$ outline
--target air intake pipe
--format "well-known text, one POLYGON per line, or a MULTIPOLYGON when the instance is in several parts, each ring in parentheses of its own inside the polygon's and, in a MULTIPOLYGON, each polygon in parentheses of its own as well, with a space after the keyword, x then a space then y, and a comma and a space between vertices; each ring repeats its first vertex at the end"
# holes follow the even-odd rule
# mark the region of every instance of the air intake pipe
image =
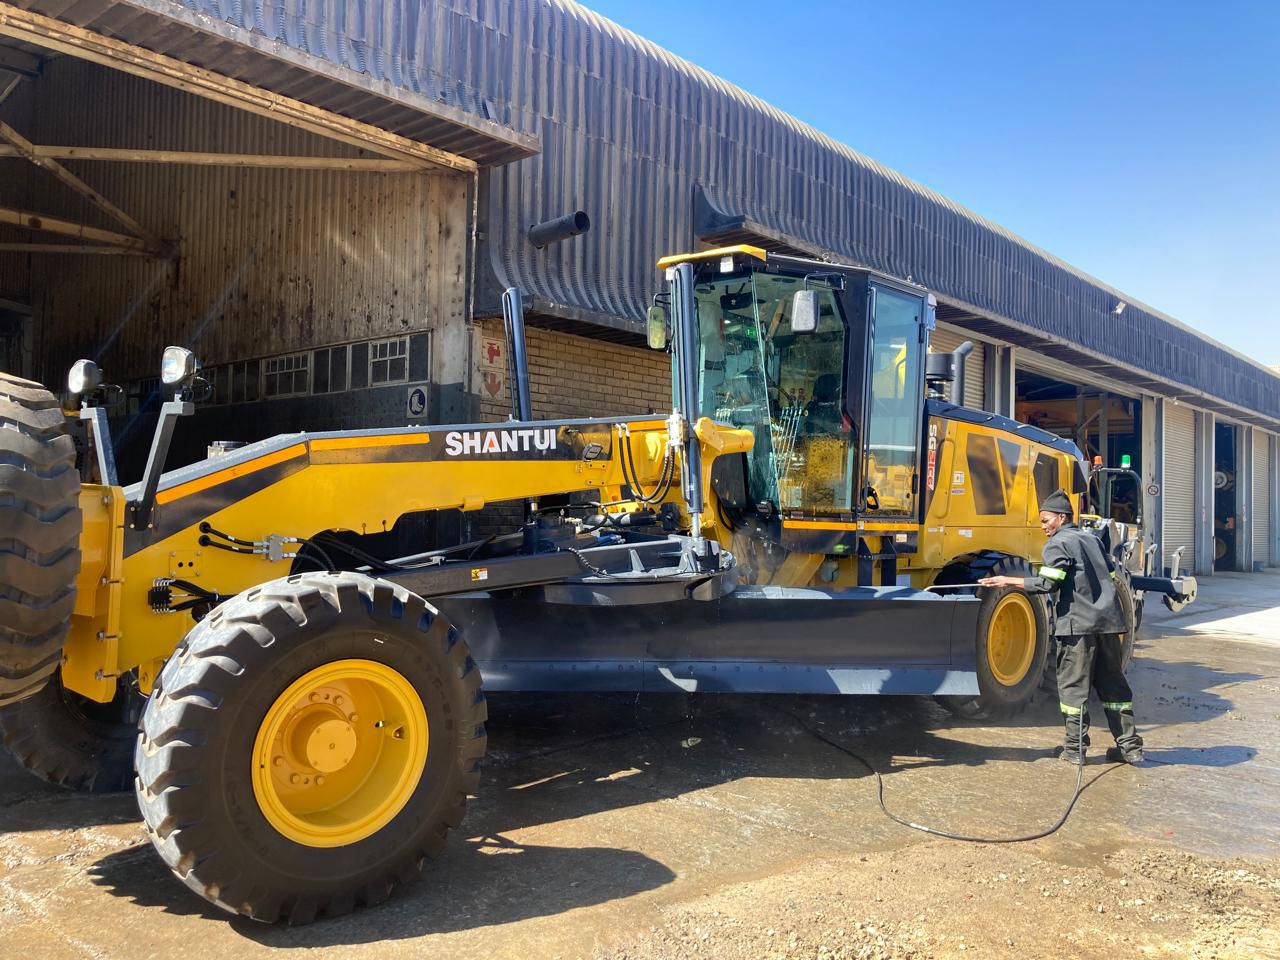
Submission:
POLYGON ((590 229, 590 220, 586 212, 580 210, 558 218, 533 225, 528 229, 527 238, 534 247, 540 249, 550 244, 585 233, 590 229))

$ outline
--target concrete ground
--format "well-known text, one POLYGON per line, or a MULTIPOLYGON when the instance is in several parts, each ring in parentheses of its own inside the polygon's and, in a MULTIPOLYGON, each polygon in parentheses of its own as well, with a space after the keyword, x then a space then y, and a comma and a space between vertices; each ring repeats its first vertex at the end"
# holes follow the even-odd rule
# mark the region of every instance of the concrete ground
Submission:
MULTIPOLYGON (((1048 755, 1061 733, 1052 701, 1007 725, 962 723, 925 698, 506 697, 491 700, 490 754, 480 796, 428 877, 382 907, 296 929, 255 924, 216 913, 168 873, 143 837, 132 795, 92 797, 60 792, 0 759, 0 956, 18 958, 268 957, 308 950, 308 958, 773 957, 1145 956, 1280 957, 1280 574, 1206 578, 1198 603, 1176 617, 1151 601, 1131 676, 1152 762, 1142 769, 1105 765, 1098 755, 1086 769, 1087 788, 1063 830, 1044 840, 1014 845, 975 845, 928 837, 888 821, 876 807, 876 782, 855 760, 814 736, 814 730, 855 750, 884 772, 885 801, 902 817, 967 833, 1024 834, 1053 824, 1071 795, 1075 771, 1048 755)), ((1109 737, 1096 729, 1095 755, 1109 737)))

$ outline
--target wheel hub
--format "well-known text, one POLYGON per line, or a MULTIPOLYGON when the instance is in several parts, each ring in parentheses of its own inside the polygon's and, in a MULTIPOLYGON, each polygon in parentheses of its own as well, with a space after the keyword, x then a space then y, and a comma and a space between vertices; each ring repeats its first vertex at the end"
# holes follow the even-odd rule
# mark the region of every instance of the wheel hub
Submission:
POLYGON ((425 708, 414 687, 397 670, 370 660, 344 660, 330 663, 304 674, 281 693, 263 717, 254 743, 252 781, 260 810, 272 827, 291 840, 307 846, 330 847, 354 843, 375 833, 397 815, 414 793, 425 768, 430 733, 425 708))
POLYGON ((355 729, 345 716, 325 716, 321 711, 308 711, 300 716, 292 725, 293 729, 287 739, 292 748, 290 753, 318 773, 334 773, 346 767, 353 757, 359 744, 355 729))
POLYGON ((987 636, 987 658, 992 675, 1002 686, 1015 686, 1025 678, 1033 660, 1036 644, 1036 631, 1035 618, 1028 599, 1022 593, 1010 593, 1001 599, 992 614, 987 636))

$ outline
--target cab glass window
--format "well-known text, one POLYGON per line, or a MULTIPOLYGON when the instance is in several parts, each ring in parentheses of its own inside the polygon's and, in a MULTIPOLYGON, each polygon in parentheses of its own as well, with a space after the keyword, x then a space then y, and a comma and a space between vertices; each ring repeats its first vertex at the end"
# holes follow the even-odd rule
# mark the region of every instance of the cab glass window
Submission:
POLYGON ((865 489, 868 513, 911 514, 916 510, 915 476, 917 470, 921 409, 920 364, 921 360, 920 327, 923 302, 921 298, 872 285, 872 340, 869 361, 865 489))
POLYGON ((701 413, 723 423, 752 430, 756 441, 749 458, 750 496, 755 503, 768 502, 783 512, 811 515, 849 514, 852 497, 852 432, 844 412, 844 366, 846 327, 834 290, 810 280, 809 287, 819 289, 819 322, 816 331, 796 333, 790 326, 791 297, 805 285, 803 278, 750 273, 700 283, 695 290, 700 335, 701 413))

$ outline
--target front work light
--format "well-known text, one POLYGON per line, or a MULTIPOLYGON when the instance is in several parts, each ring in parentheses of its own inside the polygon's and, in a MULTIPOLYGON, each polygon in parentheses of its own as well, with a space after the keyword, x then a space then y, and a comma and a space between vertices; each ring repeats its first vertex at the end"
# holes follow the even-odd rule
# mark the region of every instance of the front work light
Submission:
POLYGON ((193 352, 185 348, 177 346, 168 346, 163 353, 161 369, 161 380, 163 384, 170 386, 189 383, 199 369, 199 364, 193 352))
POLYGON ((67 387, 70 394, 77 397, 81 397, 94 391, 102 384, 103 376, 101 369, 92 359, 80 359, 74 363, 69 372, 67 380, 67 387))

